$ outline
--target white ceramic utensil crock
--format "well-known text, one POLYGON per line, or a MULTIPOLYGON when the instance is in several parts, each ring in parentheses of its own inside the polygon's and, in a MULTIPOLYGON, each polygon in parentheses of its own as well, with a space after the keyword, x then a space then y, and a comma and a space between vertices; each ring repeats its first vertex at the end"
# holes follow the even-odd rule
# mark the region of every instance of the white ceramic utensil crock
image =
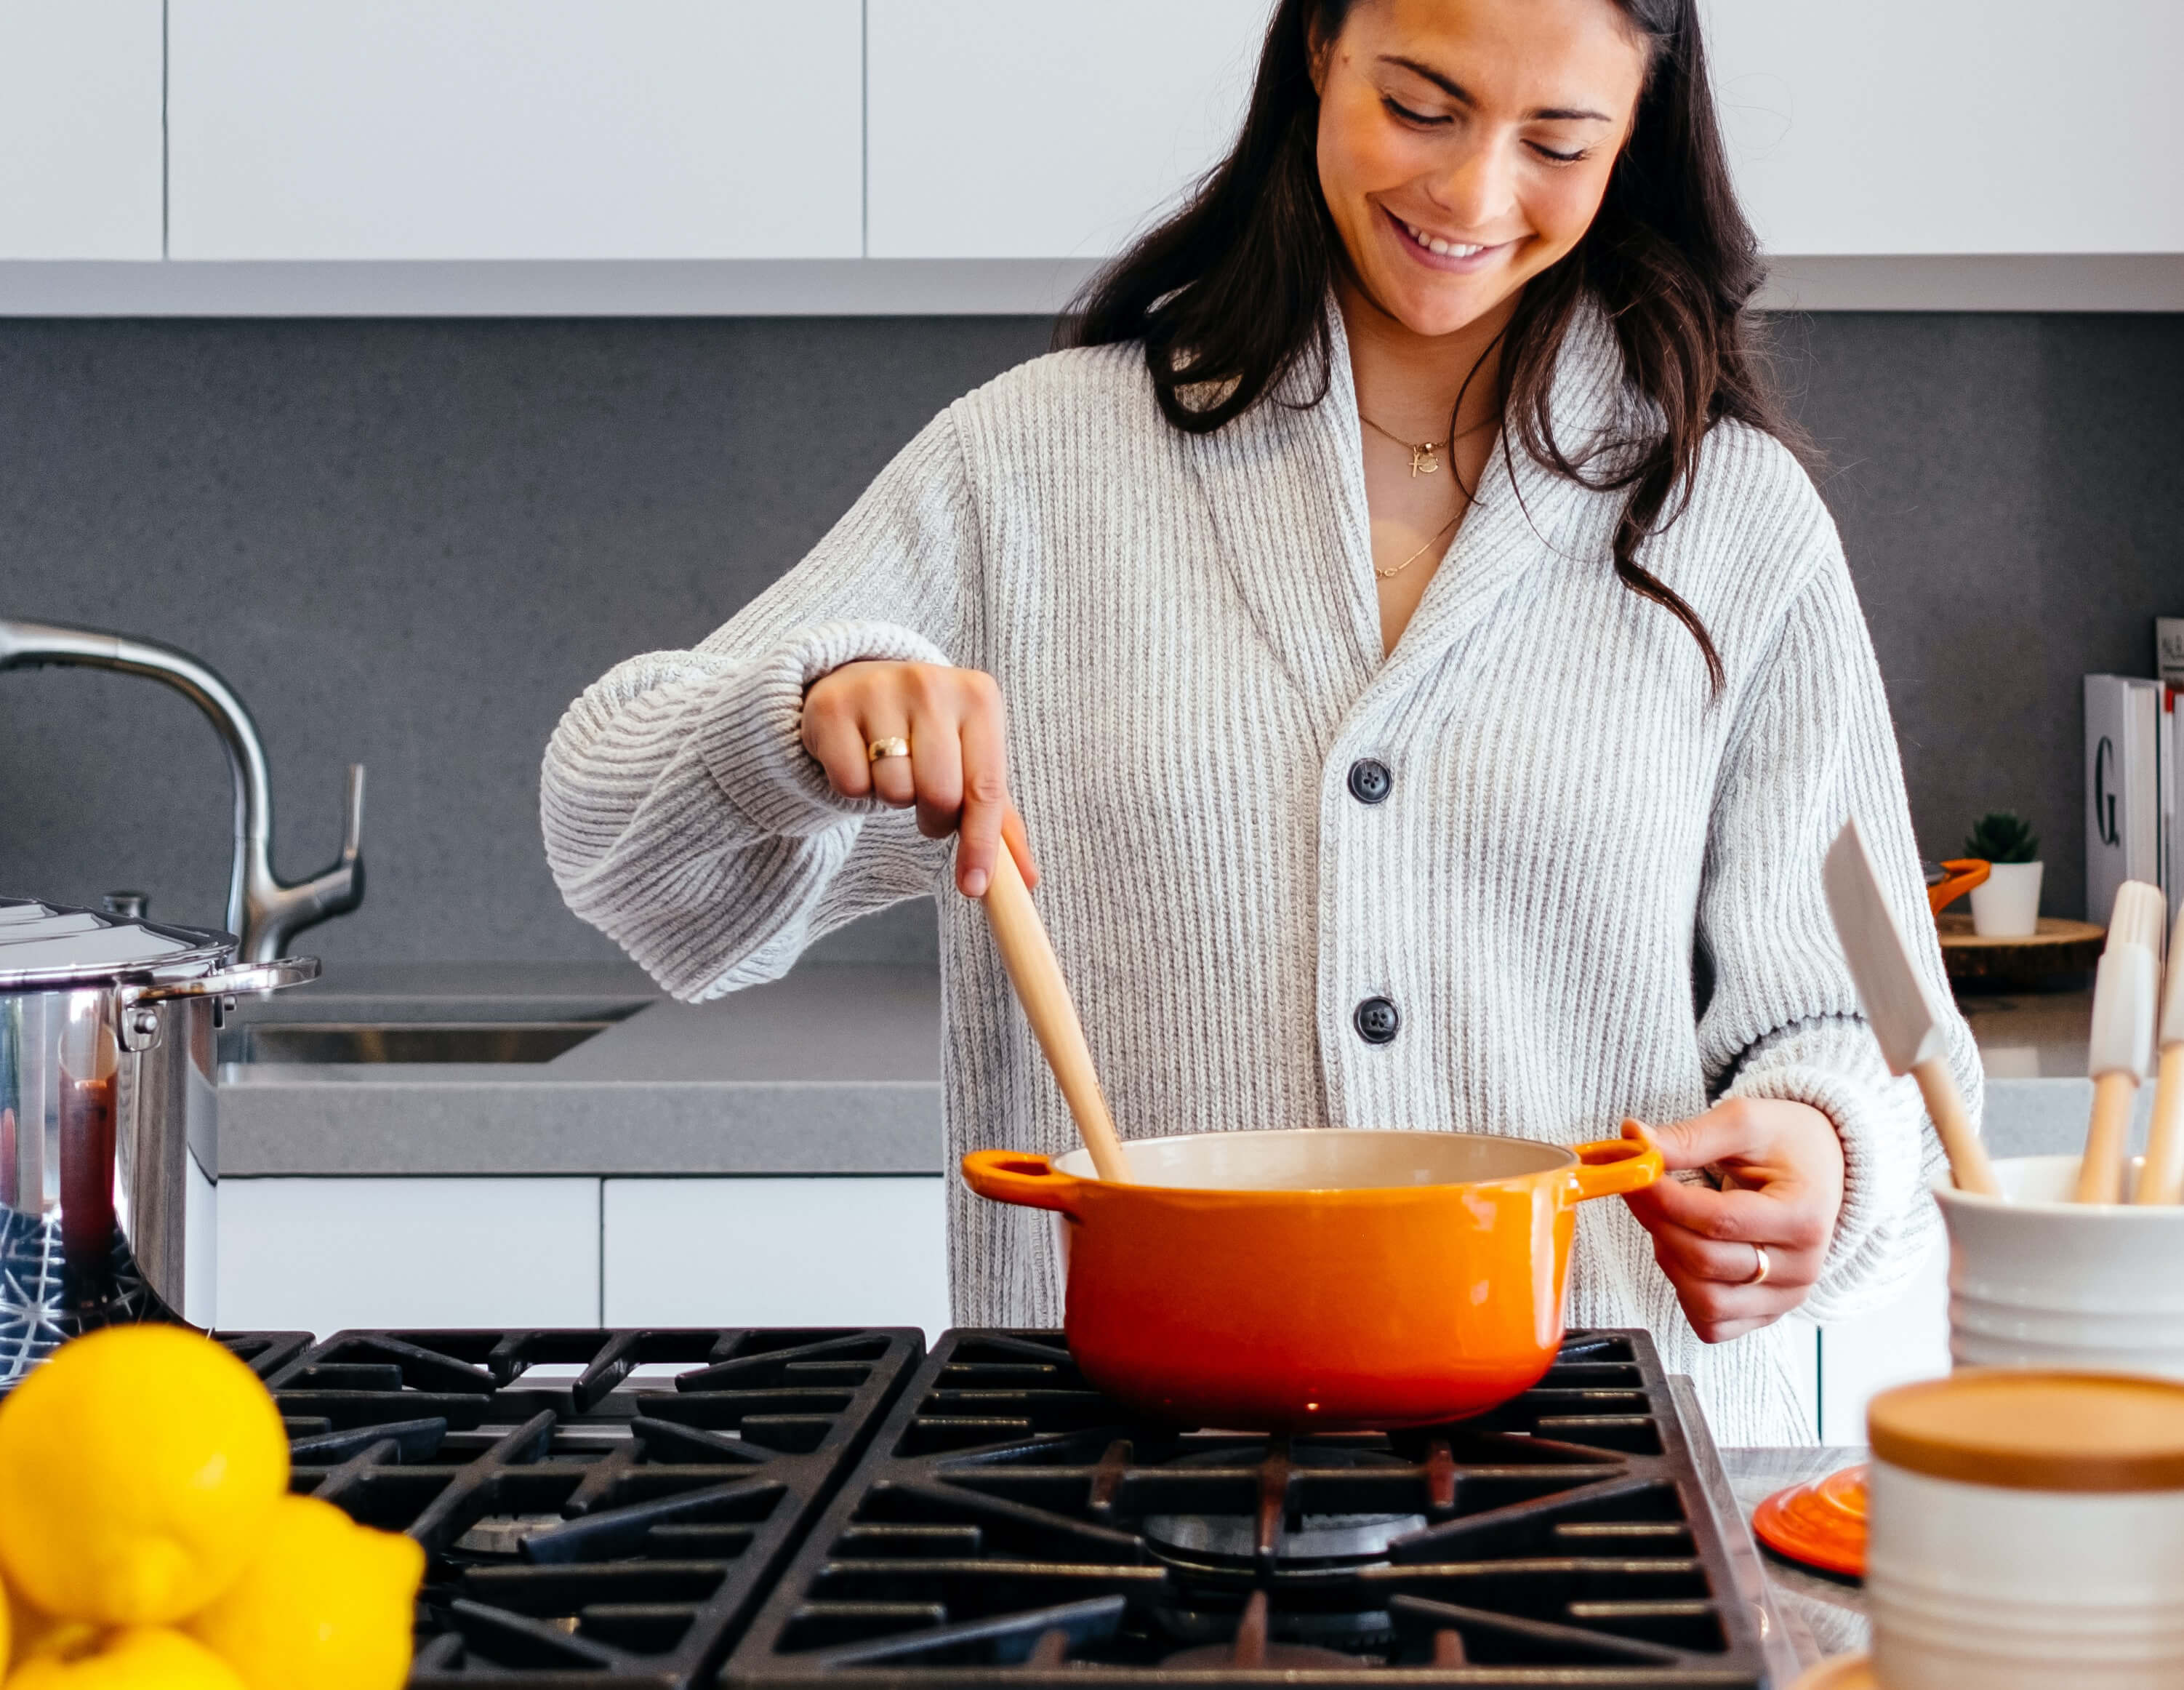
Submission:
POLYGON ((1871 1474, 1866 1585, 1875 1678, 1890 1690, 2174 1690, 2184 1675, 2184 1384, 2114 1375, 1975 1369, 1883 1392, 1869 1408, 1871 1474))
POLYGON ((2184 1380, 2184 1205, 2079 1204, 2070 1200, 2080 1168, 2077 1157, 2002 1159, 1993 1164, 2005 1197, 1981 1196, 1937 1181, 1934 1189, 1949 1234, 1951 1352, 1955 1364, 2142 1373, 2184 1380))

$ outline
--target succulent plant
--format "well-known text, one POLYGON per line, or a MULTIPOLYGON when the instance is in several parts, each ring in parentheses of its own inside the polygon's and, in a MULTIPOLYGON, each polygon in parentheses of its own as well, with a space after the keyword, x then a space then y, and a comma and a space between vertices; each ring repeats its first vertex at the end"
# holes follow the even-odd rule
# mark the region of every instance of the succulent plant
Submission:
POLYGON ((2027 863, 2037 860, 2039 841, 2028 823, 2015 813, 1990 812, 1981 817, 1966 839, 1964 856, 1993 863, 2027 863))

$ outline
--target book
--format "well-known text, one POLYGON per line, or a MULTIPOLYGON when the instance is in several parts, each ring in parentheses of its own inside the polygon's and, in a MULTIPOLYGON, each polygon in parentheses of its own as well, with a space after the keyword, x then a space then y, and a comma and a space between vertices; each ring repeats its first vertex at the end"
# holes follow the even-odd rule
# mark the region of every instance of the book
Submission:
POLYGON ((2157 774, 2159 839, 2159 881, 2171 919, 2184 904, 2184 711, 2178 707, 2184 696, 2184 685, 2168 683, 2162 685, 2157 733, 2157 774))
POLYGON ((2184 688, 2184 617, 2159 617, 2155 620, 2158 678, 2170 687, 2184 688))
POLYGON ((2165 688, 2152 678, 2089 674, 2084 681, 2086 777, 2086 918, 2105 923, 2120 884, 2128 878, 2160 884, 2164 878, 2162 863, 2160 729, 2165 688))

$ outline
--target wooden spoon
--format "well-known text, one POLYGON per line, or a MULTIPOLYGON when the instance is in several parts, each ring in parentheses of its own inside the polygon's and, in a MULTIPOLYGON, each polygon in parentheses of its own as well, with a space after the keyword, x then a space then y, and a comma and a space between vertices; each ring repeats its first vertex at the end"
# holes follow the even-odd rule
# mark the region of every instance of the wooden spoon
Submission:
POLYGON ((1128 1163, 1100 1087, 1077 1011, 1045 930, 1011 851, 1003 842, 982 902, 1007 973, 1102 1181, 1130 1184, 1128 1163))
POLYGON ((2184 910, 2181 908, 2169 944, 2167 976, 2162 1012, 2156 1035, 2159 1050, 2158 1081, 2148 1148, 2135 1198, 2139 1203, 2174 1203, 2184 1199, 2184 910))

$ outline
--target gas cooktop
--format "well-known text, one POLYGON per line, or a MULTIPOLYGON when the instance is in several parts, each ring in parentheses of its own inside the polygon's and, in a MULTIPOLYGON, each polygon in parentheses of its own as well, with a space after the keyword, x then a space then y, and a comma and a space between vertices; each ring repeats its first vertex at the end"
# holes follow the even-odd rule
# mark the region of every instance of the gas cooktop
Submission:
POLYGON ((928 1357, 913 1330, 348 1331, 315 1344, 303 1334, 224 1335, 273 1389, 291 1433, 296 1483, 373 1525, 415 1535, 430 1552, 413 1686, 493 1682, 506 1690, 779 1690, 1396 1684, 1780 1690, 1796 1674, 1784 1637, 1769 1635, 1763 1576, 1686 1381, 1666 1378, 1644 1333, 1573 1332, 1540 1386, 1479 1419, 1424 1431, 1287 1439, 1138 1421, 1087 1386, 1056 1332, 950 1331, 928 1357))
POLYGON ((1288 1439, 1133 1422, 1083 1380, 1056 1333, 950 1332, 922 1366, 729 1657, 722 1682, 747 1687, 1022 1687, 1410 1684, 1761 1687, 1787 1682, 1791 1661, 1764 1637, 1763 1582, 1686 1383, 1666 1378, 1644 1333, 1574 1332, 1541 1384, 1490 1414, 1458 1425, 1405 1432, 1288 1439))

